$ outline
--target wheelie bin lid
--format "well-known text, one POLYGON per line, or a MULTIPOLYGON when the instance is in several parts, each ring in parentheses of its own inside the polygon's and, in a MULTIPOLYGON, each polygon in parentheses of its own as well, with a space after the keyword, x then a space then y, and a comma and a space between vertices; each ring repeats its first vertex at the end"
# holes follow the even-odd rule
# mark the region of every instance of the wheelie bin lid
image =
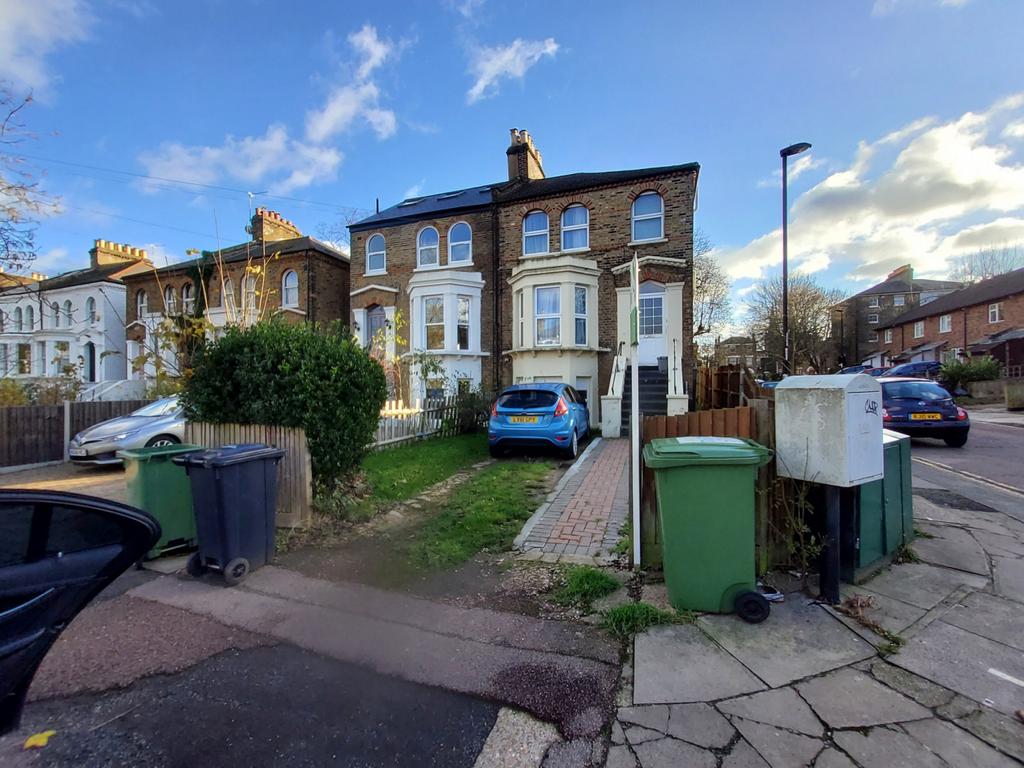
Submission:
POLYGON ((116 456, 120 458, 141 461, 149 461, 153 459, 173 459, 173 457, 203 450, 201 446, 190 444, 175 444, 173 445, 146 447, 134 449, 124 449, 117 451, 116 456))
POLYGON ((208 449, 180 456, 172 460, 178 464, 188 467, 217 468, 253 461, 267 459, 277 459, 285 455, 286 450, 261 444, 236 444, 221 446, 217 448, 208 449))
POLYGON ((769 462, 773 451, 748 438, 686 436, 684 437, 654 439, 644 447, 644 462, 653 469, 697 465, 736 465, 763 464, 769 462))

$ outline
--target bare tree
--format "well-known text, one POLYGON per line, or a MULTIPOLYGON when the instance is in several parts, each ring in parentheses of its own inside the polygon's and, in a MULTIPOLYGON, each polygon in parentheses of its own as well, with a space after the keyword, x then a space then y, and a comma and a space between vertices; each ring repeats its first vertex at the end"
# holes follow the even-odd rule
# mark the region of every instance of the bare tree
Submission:
POLYGON ((959 282, 972 283, 1024 267, 1024 249, 1021 244, 992 247, 956 257, 953 261, 950 273, 950 278, 959 282))
POLYGON ((699 229, 694 232, 693 243, 694 264, 693 277, 693 335, 698 336, 711 333, 729 322, 732 315, 730 296, 731 281, 725 271, 715 260, 712 254, 713 246, 710 239, 699 229))
POLYGON ((39 215, 56 206, 56 201, 41 190, 36 172, 16 151, 19 144, 35 137, 26 129, 22 119, 23 111, 33 102, 32 95, 18 96, 7 83, 0 82, 0 266, 6 270, 19 270, 35 258, 35 229, 39 215))
MULTIPOLYGON (((834 347, 831 337, 831 307, 846 297, 843 291, 822 286, 810 275, 798 273, 789 277, 789 319, 790 335, 795 372, 801 370, 803 366, 811 366, 820 371, 827 370, 834 347)), ((766 355, 782 361, 784 353, 784 339, 782 333, 782 281, 780 276, 760 280, 746 301, 748 319, 755 337, 763 339, 766 355)))

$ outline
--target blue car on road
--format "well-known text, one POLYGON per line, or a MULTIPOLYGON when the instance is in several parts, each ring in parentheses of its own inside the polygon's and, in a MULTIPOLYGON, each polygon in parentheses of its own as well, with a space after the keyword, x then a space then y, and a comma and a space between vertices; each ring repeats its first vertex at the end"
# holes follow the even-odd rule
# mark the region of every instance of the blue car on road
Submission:
POLYGON ((916 438, 925 437, 942 439, 949 447, 961 447, 966 444, 970 428, 970 420, 967 412, 955 403, 954 399, 946 389, 931 380, 901 377, 884 377, 879 380, 882 389, 883 409, 883 427, 916 438))
POLYGON ((557 449, 570 459, 578 455, 580 442, 588 436, 590 418, 585 396, 566 383, 531 383, 510 386, 501 392, 493 405, 488 427, 489 450, 492 456, 499 456, 512 447, 549 446, 557 449))

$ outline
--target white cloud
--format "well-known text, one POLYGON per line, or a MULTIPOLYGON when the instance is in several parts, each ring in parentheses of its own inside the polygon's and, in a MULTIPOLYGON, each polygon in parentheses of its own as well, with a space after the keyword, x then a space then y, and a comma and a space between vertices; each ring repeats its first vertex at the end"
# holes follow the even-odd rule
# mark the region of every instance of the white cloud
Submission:
POLYGON ((1024 138, 1024 120, 1014 122, 1010 123, 1003 128, 1002 136, 1006 138, 1024 138))
MULTIPOLYGON (((855 280, 875 280, 899 264, 912 263, 924 274, 942 274, 949 258, 965 251, 1004 244, 1018 237, 1024 224, 1024 163, 1013 149, 991 138, 1023 117, 1024 103, 1019 94, 1001 100, 982 113, 969 112, 944 122, 931 117, 915 121, 872 142, 862 140, 849 166, 832 173, 797 198, 791 206, 789 250, 792 262, 809 272, 822 269, 845 270, 845 277, 855 280)), ((781 261, 781 234, 777 228, 736 249, 720 249, 719 258, 733 278, 756 278, 781 261)))
POLYGON ((420 181, 406 189, 402 198, 406 200, 420 196, 427 180, 422 178, 420 181))
POLYGON ((306 136, 311 141, 321 143, 349 129, 357 119, 365 120, 373 129, 379 138, 384 139, 394 134, 397 127, 397 121, 393 112, 379 107, 379 89, 373 82, 356 85, 345 85, 334 90, 320 109, 310 110, 306 116, 306 136))
POLYGON ((348 41, 357 52, 364 57, 356 71, 356 79, 365 80, 394 53, 395 47, 393 41, 380 39, 375 28, 366 23, 360 30, 349 35, 348 41))
MULTIPOLYGON (((876 0, 873 4, 871 12, 873 16, 885 16, 889 15, 899 8, 914 5, 920 5, 935 4, 936 0, 876 0)), ((967 5, 971 0, 937 0, 937 4, 941 7, 954 7, 959 8, 967 5)))
POLYGON ((505 46, 479 47, 473 52, 469 70, 477 78, 467 93, 467 101, 471 104, 479 100, 496 94, 499 89, 499 81, 504 78, 522 79, 528 70, 545 57, 554 57, 559 48, 557 43, 553 38, 531 41, 518 39, 505 46))
POLYGON ((11 82, 18 88, 33 89, 45 95, 55 79, 45 59, 60 46, 80 41, 88 36, 93 20, 82 0, 0 0, 0 78, 11 82))
POLYGON ((465 19, 472 19, 477 11, 484 5, 485 0, 446 0, 446 5, 457 12, 465 19))
MULTIPOLYGON (((820 167, 825 164, 825 160, 816 157, 810 152, 806 152, 796 157, 797 159, 789 163, 787 170, 787 178, 790 183, 806 172, 820 167)), ((781 184, 781 168, 773 171, 771 177, 760 180, 757 185, 759 187, 779 187, 781 184)))

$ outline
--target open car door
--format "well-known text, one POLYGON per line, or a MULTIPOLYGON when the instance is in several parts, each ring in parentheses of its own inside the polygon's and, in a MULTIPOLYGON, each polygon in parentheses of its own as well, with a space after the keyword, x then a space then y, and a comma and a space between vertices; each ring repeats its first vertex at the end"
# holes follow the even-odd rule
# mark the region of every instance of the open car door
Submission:
POLYGON ((143 556, 158 540, 161 528, 152 517, 132 507, 89 496, 57 492, 17 490, 0 490, 0 735, 17 726, 27 692, 39 664, 63 629, 97 594, 143 556))

